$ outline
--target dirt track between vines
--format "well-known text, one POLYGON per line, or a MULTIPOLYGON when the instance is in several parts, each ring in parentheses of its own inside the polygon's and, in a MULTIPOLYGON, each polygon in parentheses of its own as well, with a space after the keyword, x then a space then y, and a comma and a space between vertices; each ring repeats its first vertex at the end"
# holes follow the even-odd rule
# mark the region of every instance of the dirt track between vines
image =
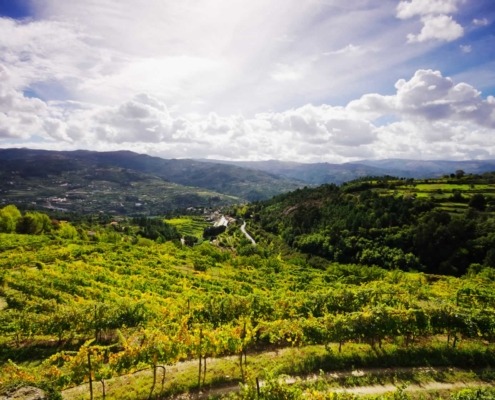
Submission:
MULTIPOLYGON (((360 395, 378 395, 396 391, 401 385, 406 384, 404 390, 408 392, 429 391, 449 391, 472 387, 495 387, 495 382, 487 382, 479 380, 473 380, 454 382, 445 382, 435 381, 420 383, 408 383, 397 378, 396 384, 383 384, 328 388, 328 392, 345 392, 360 395)), ((318 375, 314 374, 302 376, 287 376, 280 378, 284 383, 291 384, 298 382, 311 382, 322 378, 329 381, 354 377, 358 378, 367 376, 378 377, 393 377, 398 374, 429 373, 433 375, 438 373, 450 371, 463 371, 455 368, 435 368, 431 367, 417 368, 401 367, 403 368, 376 368, 328 372, 318 375)), ((206 399, 212 396, 226 395, 240 390, 239 384, 233 383, 203 390, 199 395, 195 391, 174 396, 174 399, 206 399)), ((167 380, 175 374, 179 374, 189 368, 195 368, 198 360, 189 360, 167 367, 167 380)), ((86 384, 63 390, 62 395, 64 400, 73 400, 88 392, 88 385, 86 384)), ((150 369, 136 372, 130 375, 126 375, 114 378, 107 383, 118 382, 119 386, 130 384, 130 378, 140 376, 152 376, 150 369)), ((233 356, 217 359, 209 359, 209 367, 213 366, 217 362, 228 359, 236 361, 237 357, 233 356)), ((95 381, 96 393, 100 391, 100 384, 95 381)), ((264 381, 260 381, 260 387, 264 385, 264 381)), ((277 353, 273 352, 275 358, 277 353)))
MULTIPOLYGON (((436 368, 429 367, 425 368, 387 368, 365 369, 349 371, 342 371, 325 373, 323 376, 314 375, 310 375, 302 377, 286 377, 281 379, 284 383, 291 384, 300 381, 315 381, 321 377, 329 379, 340 379, 353 376, 360 377, 368 375, 375 376, 388 376, 396 374, 400 374, 418 372, 428 372, 435 373, 449 370, 449 368, 436 368)), ((408 384, 404 387, 404 391, 408 392, 429 391, 449 391, 472 387, 495 387, 495 382, 491 383, 473 380, 465 382, 430 382, 414 384, 408 384)), ((399 382, 396 385, 392 384, 387 384, 367 385, 351 387, 339 387, 328 389, 328 392, 344 393, 349 393, 357 395, 378 395, 396 391, 400 387, 406 382, 399 382)), ((206 399, 211 396, 226 395, 230 393, 239 391, 239 385, 219 388, 213 388, 201 394, 199 398, 206 399)), ((186 394, 175 398, 189 399, 192 395, 186 394)), ((195 398, 199 397, 196 394, 195 398)))

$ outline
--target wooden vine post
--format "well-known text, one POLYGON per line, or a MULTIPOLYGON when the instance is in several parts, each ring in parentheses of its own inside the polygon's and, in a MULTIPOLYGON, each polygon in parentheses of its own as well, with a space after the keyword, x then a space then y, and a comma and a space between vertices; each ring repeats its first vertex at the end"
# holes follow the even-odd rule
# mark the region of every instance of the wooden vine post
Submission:
POLYGON ((89 347, 88 349, 87 356, 88 368, 89 380, 90 400, 93 400, 93 379, 92 374, 93 374, 91 362, 91 351, 89 347))
POLYGON ((152 399, 153 392, 155 388, 156 384, 157 372, 157 355, 155 352, 152 357, 152 366, 153 380, 152 384, 148 398, 150 400, 152 399))
POLYGON ((198 392, 202 391, 201 390, 201 384, 202 364, 202 343, 203 335, 202 328, 200 328, 199 335, 198 353, 199 357, 199 361, 198 378, 198 392))

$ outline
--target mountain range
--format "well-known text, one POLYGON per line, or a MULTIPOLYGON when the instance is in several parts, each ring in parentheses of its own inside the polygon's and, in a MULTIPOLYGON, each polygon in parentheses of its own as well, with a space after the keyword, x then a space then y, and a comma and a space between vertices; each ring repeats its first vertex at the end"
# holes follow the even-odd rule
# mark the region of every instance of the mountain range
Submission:
POLYGON ((495 160, 476 160, 464 161, 430 160, 384 159, 382 160, 365 160, 340 164, 324 163, 307 163, 287 162, 274 160, 262 161, 240 161, 202 160, 208 162, 222 163, 262 171, 268 171, 279 176, 300 181, 312 185, 319 185, 327 183, 333 183, 340 184, 352 180, 368 176, 383 176, 387 175, 404 178, 435 178, 461 170, 466 173, 479 174, 495 171, 495 160))
POLYGON ((294 190, 300 187, 332 183, 338 184, 361 177, 390 175, 407 178, 421 178, 436 177, 462 170, 466 173, 477 174, 495 170, 495 160, 473 161, 427 161, 391 159, 374 161, 370 160, 341 164, 319 163, 308 164, 273 160, 256 162, 247 161, 235 162, 216 160, 166 159, 127 151, 99 152, 82 150, 72 151, 54 151, 13 148, 0 150, 0 205, 12 203, 25 208, 50 208, 56 210, 88 213, 103 212, 123 214, 159 214, 175 209, 216 207, 237 203, 267 199, 277 194, 294 190))

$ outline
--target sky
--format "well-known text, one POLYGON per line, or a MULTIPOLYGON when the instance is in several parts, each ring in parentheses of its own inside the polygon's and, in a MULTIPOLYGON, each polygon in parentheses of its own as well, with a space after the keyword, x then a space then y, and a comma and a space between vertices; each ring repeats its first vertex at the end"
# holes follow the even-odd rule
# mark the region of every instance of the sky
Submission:
POLYGON ((0 0, 0 148, 21 147, 57 150, 129 150, 167 158, 203 158, 229 160, 269 160, 339 163, 364 159, 495 159, 495 0, 155 0, 0 0))

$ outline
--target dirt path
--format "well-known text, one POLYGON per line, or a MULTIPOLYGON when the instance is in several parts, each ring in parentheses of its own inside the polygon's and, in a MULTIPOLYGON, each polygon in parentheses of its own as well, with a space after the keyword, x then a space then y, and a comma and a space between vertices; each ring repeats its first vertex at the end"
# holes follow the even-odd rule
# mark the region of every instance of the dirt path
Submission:
MULTIPOLYGON (((430 382, 423 384, 411 384, 404 387, 404 392, 438 391, 449 391, 458 390, 466 388, 495 387, 495 383, 490 383, 479 381, 470 381, 468 382, 456 382, 452 383, 440 382, 430 382)), ((348 393, 356 395, 380 395, 396 391, 404 384, 398 381, 397 385, 390 384, 380 385, 358 386, 354 387, 329 389, 328 392, 343 393, 348 393)), ((228 386, 230 387, 217 388, 206 391, 195 397, 201 399, 207 399, 213 396, 218 396, 227 395, 231 393, 239 392, 239 386, 228 386)), ((185 394, 175 399, 190 399, 190 394, 185 394)), ((295 382, 296 378, 288 378, 285 383, 291 384, 291 381, 295 382)), ((260 382, 260 386, 263 387, 263 382, 260 382)))
MULTIPOLYGON (((280 379, 285 383, 290 384, 303 381, 309 382, 324 379, 329 381, 353 377, 373 376, 377 377, 384 376, 394 376, 398 374, 419 373, 435 375, 442 372, 460 370, 451 368, 434 368, 430 367, 418 368, 377 368, 347 371, 334 371, 319 375, 313 374, 302 377, 286 376, 280 379)), ((407 384, 404 390, 408 392, 429 391, 449 391, 472 387, 495 387, 495 383, 490 383, 474 380, 456 382, 426 382, 422 384, 407 384)), ((328 389, 329 392, 348 393, 359 395, 378 395, 395 391, 405 383, 399 380, 396 384, 390 384, 347 387, 348 388, 337 387, 333 389, 328 389)), ((239 392, 240 388, 238 384, 232 384, 204 390, 200 393, 186 393, 174 397, 174 399, 207 399, 212 396, 220 396, 232 393, 239 392)), ((167 375, 179 374, 192 366, 196 368, 197 360, 191 360, 167 367, 167 375)), ((87 384, 65 390, 61 393, 64 399, 72 399, 87 393, 88 389, 87 384)), ((130 384, 131 377, 146 376, 151 376, 151 370, 139 371, 131 375, 123 376, 112 379, 120 381, 120 385, 130 384)), ((225 359, 210 359, 210 367, 217 362, 225 359)), ((264 382, 260 380, 260 387, 264 386, 264 382)), ((95 383, 95 387, 101 384, 95 383)), ((237 357, 228 357, 234 359, 237 357)))
MULTIPOLYGON (((341 388, 328 389, 328 392, 343 393, 349 393, 357 395, 380 395, 389 392, 394 392, 405 384, 404 391, 409 392, 432 391, 449 391, 458 390, 471 387, 495 387, 495 382, 491 383, 475 380, 470 381, 452 382, 426 382, 422 384, 409 384, 399 381, 395 384, 372 385, 341 388)), ((304 377, 288 377, 282 378, 283 382, 287 384, 291 384, 302 381, 315 381, 322 378, 329 380, 334 379, 340 379, 352 376, 360 377, 368 375, 375 376, 383 376, 408 373, 438 373, 454 369, 445 367, 439 368, 426 367, 424 368, 404 368, 382 368, 359 370, 330 372, 323 375, 311 375, 304 377)), ((239 386, 228 386, 230 387, 216 388, 212 389, 201 394, 198 398, 205 399, 211 396, 227 395, 228 393, 239 392, 239 386)), ((264 386, 264 382, 260 381, 260 387, 264 386)))
MULTIPOLYGON (((477 381, 471 382, 457 382, 453 383, 435 382, 426 383, 421 385, 417 384, 412 384, 405 387, 404 391, 408 392, 429 391, 449 391, 472 387, 492 387, 495 385, 477 381)), ((391 384, 386 385, 358 386, 360 387, 336 389, 335 392, 356 394, 357 395, 378 395, 396 391, 401 385, 396 386, 391 384)))
MULTIPOLYGON (((118 382, 118 386, 130 385, 133 380, 142 376, 152 378, 152 370, 150 368, 135 372, 131 374, 118 376, 106 381, 107 387, 111 386, 116 382, 118 382)), ((167 382, 172 376, 180 374, 191 368, 196 369, 198 362, 197 360, 187 360, 166 367, 167 382)), ((78 398, 86 393, 89 393, 88 385, 87 383, 66 389, 62 391, 62 398, 65 399, 70 400, 78 398)), ((237 356, 229 356, 221 358, 208 358, 208 365, 210 369, 217 362, 229 359, 230 360, 237 360, 237 356)), ((224 387, 226 393, 238 390, 239 388, 237 384, 232 384, 232 385, 224 387)), ((99 394, 101 390, 101 382, 94 382, 94 387, 99 394)), ((222 391, 222 388, 216 388, 211 391, 217 390, 222 391)), ((189 396, 186 393, 185 396, 189 396)))

